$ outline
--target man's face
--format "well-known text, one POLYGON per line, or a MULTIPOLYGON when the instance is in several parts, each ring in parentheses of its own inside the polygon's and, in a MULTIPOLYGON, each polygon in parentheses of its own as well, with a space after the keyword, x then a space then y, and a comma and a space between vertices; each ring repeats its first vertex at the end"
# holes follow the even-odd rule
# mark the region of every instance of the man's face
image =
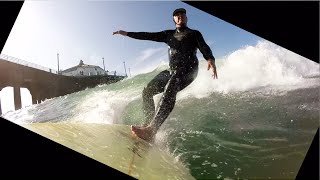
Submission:
POLYGON ((176 24, 177 27, 181 27, 183 25, 181 24, 186 24, 187 22, 187 17, 185 13, 184 13, 178 12, 180 13, 176 13, 174 16, 174 20, 176 24))

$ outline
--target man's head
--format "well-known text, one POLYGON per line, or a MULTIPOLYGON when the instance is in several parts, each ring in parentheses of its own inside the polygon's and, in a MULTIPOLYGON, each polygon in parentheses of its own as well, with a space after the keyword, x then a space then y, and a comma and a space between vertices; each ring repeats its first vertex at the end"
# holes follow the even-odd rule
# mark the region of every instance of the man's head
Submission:
POLYGON ((173 19, 175 23, 177 28, 179 28, 183 26, 187 26, 187 21, 186 10, 184 8, 181 8, 174 10, 173 15, 173 19))

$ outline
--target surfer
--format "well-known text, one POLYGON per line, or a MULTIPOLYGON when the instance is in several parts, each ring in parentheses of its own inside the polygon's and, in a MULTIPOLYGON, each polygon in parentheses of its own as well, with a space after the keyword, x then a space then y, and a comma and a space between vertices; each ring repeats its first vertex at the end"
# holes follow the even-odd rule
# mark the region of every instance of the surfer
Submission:
POLYGON ((180 8, 173 11, 173 18, 176 28, 173 30, 166 30, 159 32, 129 32, 121 30, 112 33, 113 35, 118 34, 140 40, 149 40, 159 42, 163 42, 168 45, 169 63, 169 69, 161 72, 152 79, 147 85, 142 92, 143 102, 143 109, 146 120, 143 126, 131 126, 132 132, 142 139, 149 141, 153 140, 155 134, 174 108, 176 99, 177 93, 192 83, 197 76, 198 72, 198 60, 196 54, 198 48, 208 63, 208 70, 212 69, 214 79, 218 79, 215 63, 215 59, 210 48, 206 43, 201 33, 197 30, 190 29, 187 25, 187 20, 186 11, 184 8, 180 8), (156 111, 154 103, 153 96, 163 92, 163 94, 156 111))

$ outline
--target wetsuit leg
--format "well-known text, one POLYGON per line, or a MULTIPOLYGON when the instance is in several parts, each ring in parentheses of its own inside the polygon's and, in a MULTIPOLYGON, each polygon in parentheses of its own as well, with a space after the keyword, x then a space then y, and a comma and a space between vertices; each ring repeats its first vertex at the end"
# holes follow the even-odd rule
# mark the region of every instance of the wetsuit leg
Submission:
POLYGON ((151 121, 153 118, 155 114, 155 107, 154 103, 153 96, 164 91, 165 87, 168 82, 170 78, 170 72, 167 70, 165 70, 161 72, 150 81, 144 89, 142 94, 143 100, 143 110, 145 117, 145 121, 144 126, 148 125, 151 121))
POLYGON ((151 123, 151 126, 155 127, 157 131, 166 119, 169 115, 173 109, 175 105, 176 97, 177 93, 182 90, 186 87, 193 82, 196 77, 198 72, 198 68, 193 69, 195 70, 190 70, 189 72, 181 71, 177 71, 172 74, 165 89, 155 116, 151 123))

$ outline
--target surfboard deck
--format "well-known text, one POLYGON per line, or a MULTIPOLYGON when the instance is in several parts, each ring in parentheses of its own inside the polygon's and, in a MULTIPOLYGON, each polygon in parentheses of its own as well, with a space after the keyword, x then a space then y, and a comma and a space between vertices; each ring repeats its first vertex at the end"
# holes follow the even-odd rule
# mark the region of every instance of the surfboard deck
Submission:
POLYGON ((107 165, 131 176, 135 178, 148 180, 153 179, 179 179, 183 180, 194 179, 190 174, 188 169, 181 163, 164 150, 133 135, 131 131, 130 126, 124 125, 93 124, 77 123, 33 123, 31 124, 22 124, 21 126, 74 150, 80 153, 107 165))

